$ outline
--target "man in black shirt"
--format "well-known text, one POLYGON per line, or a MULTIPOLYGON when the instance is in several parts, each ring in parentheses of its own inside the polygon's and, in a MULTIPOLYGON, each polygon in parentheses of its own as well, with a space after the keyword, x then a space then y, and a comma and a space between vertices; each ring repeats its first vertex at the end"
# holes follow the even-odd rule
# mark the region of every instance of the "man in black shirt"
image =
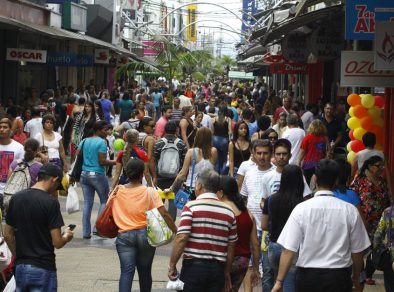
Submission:
POLYGON ((323 116, 321 119, 322 123, 323 122, 327 129, 327 135, 330 143, 333 142, 331 146, 331 150, 332 150, 340 144, 343 135, 342 130, 341 122, 335 118, 334 113, 334 108, 333 104, 329 103, 326 103, 324 108, 324 112, 323 116))
POLYGON ((14 195, 11 200, 7 214, 4 235, 6 241, 15 259, 15 275, 17 291, 29 291, 34 288, 37 291, 57 291, 57 279, 54 248, 60 249, 73 238, 73 232, 68 228, 62 235, 61 228, 64 224, 60 209, 60 205, 57 199, 51 195, 59 189, 62 189, 61 181, 63 176, 62 170, 55 165, 47 163, 41 167, 38 174, 38 182, 31 188, 22 191, 14 195))

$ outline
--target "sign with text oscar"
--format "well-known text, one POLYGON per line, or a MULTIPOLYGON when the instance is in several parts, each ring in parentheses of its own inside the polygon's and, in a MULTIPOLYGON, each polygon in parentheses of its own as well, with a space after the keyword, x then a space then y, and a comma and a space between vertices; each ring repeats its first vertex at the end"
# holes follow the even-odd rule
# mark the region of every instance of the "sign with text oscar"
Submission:
POLYGON ((308 74, 308 70, 309 68, 308 64, 300 63, 275 63, 270 65, 270 70, 271 74, 308 74))
POLYGON ((394 70, 394 22, 376 22, 375 43, 374 56, 375 64, 375 70, 394 70))
POLYGON ((381 21, 394 21, 394 6, 393 0, 346 0, 346 40, 374 40, 375 29, 376 27, 376 22, 381 21))
POLYGON ((394 71, 386 70, 376 70, 374 62, 374 53, 371 51, 342 51, 341 56, 341 79, 340 86, 378 87, 394 87, 394 71))
POLYGON ((27 49, 11 48, 7 48, 6 53, 6 60, 16 61, 20 61, 38 63, 46 63, 47 57, 47 51, 45 50, 33 50, 27 49))

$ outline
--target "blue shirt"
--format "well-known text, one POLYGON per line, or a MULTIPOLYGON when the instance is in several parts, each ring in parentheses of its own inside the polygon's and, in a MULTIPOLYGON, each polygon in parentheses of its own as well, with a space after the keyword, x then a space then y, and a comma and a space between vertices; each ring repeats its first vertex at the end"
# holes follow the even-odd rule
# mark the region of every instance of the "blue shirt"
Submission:
POLYGON ((228 107, 228 109, 230 109, 233 113, 233 121, 237 123, 239 120, 239 116, 237 110, 233 107, 228 107))
POLYGON ((355 206, 358 206, 360 203, 361 202, 359 197, 353 190, 349 189, 346 190, 346 193, 342 193, 337 189, 333 192, 335 197, 351 204, 355 206))
POLYGON ((162 94, 158 92, 156 93, 152 93, 153 103, 155 107, 160 107, 160 103, 162 95, 162 94))
POLYGON ((249 140, 250 140, 254 133, 258 131, 257 121, 256 121, 252 123, 250 123, 248 124, 249 132, 249 140))
POLYGON ((83 142, 83 162, 82 171, 89 171, 98 173, 105 174, 105 167, 99 164, 98 153, 107 153, 107 144, 105 140, 99 137, 91 137, 93 138, 88 138, 79 144, 78 150, 82 150, 80 149, 83 142))
POLYGON ((103 109, 105 121, 106 119, 107 123, 109 123, 111 122, 110 113, 110 111, 112 103, 110 100, 106 99, 101 99, 101 104, 103 109))

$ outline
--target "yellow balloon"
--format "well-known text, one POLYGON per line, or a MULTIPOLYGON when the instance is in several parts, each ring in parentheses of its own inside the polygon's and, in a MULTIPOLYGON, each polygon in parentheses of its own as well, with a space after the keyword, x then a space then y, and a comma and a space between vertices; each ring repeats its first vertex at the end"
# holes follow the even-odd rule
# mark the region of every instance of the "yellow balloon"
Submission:
POLYGON ((353 151, 351 149, 351 142, 353 141, 351 141, 347 144, 346 148, 348 152, 349 152, 353 151))
POLYGON ((352 117, 354 117, 354 107, 350 107, 349 110, 349 115, 352 117))
POLYGON ((348 127, 351 129, 355 130, 355 129, 360 127, 361 125, 361 123, 359 119, 355 117, 351 117, 353 118, 350 118, 347 122, 348 127))
POLYGON ((373 107, 375 103, 375 101, 374 97, 370 94, 362 94, 360 95, 361 99, 361 103, 365 108, 369 108, 368 109, 373 107))
POLYGON ((358 140, 362 141, 362 138, 363 136, 367 131, 361 127, 354 129, 353 136, 358 140))
POLYGON ((356 153, 352 151, 348 153, 347 158, 348 161, 351 165, 355 157, 356 153))
POLYGON ((375 120, 374 118, 374 123, 380 127, 383 127, 384 125, 384 120, 382 118, 379 118, 375 120))
POLYGON ((381 112, 380 108, 376 107, 371 107, 373 108, 368 109, 368 115, 375 120, 381 118, 381 112))

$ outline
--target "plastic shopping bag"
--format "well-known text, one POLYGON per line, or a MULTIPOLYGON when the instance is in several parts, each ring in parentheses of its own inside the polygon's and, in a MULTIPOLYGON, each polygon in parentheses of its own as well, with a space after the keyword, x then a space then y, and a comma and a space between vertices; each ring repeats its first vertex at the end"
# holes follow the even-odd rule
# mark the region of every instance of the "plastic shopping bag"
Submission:
POLYGON ((68 190, 68 194, 66 204, 66 210, 68 213, 69 214, 79 211, 79 200, 78 195, 74 186, 70 186, 68 190))
POLYGON ((16 290, 16 283, 15 278, 13 275, 12 277, 8 283, 7 284, 3 291, 4 292, 15 292, 16 290))

